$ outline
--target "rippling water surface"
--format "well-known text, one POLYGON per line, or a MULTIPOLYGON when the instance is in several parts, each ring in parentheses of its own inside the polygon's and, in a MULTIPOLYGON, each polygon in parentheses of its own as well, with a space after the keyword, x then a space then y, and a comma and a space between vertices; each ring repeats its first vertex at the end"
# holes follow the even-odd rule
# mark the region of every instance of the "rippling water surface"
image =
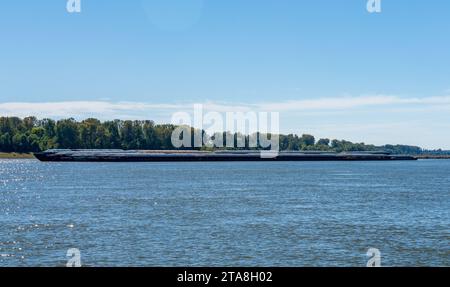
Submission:
POLYGON ((377 248, 381 251, 382 265, 411 266, 450 266, 450 161, 380 162, 192 163, 43 163, 33 160, 0 160, 0 266, 63 266, 67 260, 66 253, 69 248, 79 248, 83 265, 92 266, 308 266, 366 266, 368 248, 377 248))

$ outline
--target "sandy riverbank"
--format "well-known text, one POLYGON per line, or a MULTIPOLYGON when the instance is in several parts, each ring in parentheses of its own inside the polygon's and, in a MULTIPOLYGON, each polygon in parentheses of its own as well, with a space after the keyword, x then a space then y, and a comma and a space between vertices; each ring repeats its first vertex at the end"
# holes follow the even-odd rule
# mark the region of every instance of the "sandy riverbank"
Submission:
POLYGON ((4 153, 0 152, 0 159, 32 159, 35 157, 30 153, 4 153))

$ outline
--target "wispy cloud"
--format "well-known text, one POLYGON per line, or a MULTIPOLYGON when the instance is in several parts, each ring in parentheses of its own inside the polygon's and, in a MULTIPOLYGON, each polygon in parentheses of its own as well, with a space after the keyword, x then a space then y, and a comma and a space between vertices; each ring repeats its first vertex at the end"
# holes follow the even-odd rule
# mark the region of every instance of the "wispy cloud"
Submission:
POLYGON ((217 102, 191 103, 159 104, 154 104, 139 102, 82 101, 50 102, 32 103, 18 102, 0 103, 0 115, 11 116, 18 116, 22 117, 32 115, 40 117, 70 117, 81 118, 89 116, 103 118, 116 118, 120 117, 133 118, 148 118, 153 115, 166 116, 179 111, 191 111, 194 104, 203 104, 204 110, 209 111, 225 112, 234 111, 267 111, 290 112, 302 111, 307 112, 326 111, 330 112, 335 111, 357 110, 363 108, 376 108, 378 107, 427 109, 431 107, 450 107, 450 96, 432 97, 404 97, 385 95, 372 95, 368 96, 323 98, 289 101, 234 104, 217 102))
POLYGON ((375 95, 371 96, 347 97, 314 99, 308 100, 289 101, 278 103, 270 103, 260 104, 259 108, 266 110, 291 111, 307 111, 330 110, 341 110, 365 107, 390 106, 421 105, 427 106, 432 105, 450 105, 450 96, 420 98, 414 97, 407 98, 395 96, 383 95, 375 95))
POLYGON ((18 102, 0 103, 0 114, 8 116, 17 116, 22 117, 26 116, 53 117, 57 118, 66 117, 72 117, 79 118, 88 117, 111 118, 116 118, 121 116, 132 117, 137 117, 151 111, 157 111, 162 112, 180 109, 180 105, 160 104, 150 104, 135 102, 120 102, 96 101, 67 101, 65 102, 53 102, 31 103, 18 102))

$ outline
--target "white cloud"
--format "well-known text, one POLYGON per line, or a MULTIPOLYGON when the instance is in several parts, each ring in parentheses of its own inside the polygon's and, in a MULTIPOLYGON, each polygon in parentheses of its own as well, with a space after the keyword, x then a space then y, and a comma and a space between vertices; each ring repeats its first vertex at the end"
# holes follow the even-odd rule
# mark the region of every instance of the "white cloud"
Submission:
POLYGON ((179 109, 180 105, 154 104, 156 105, 134 102, 118 102, 116 103, 104 101, 68 101, 66 102, 54 102, 32 103, 0 103, 0 115, 13 116, 17 116, 22 117, 31 115, 41 117, 54 117, 58 118, 65 117, 70 117, 81 118, 85 117, 114 118, 127 115, 126 117, 135 117, 150 111, 159 111, 161 112, 179 109))
POLYGON ((333 98, 326 98, 306 100, 289 101, 278 103, 270 103, 260 104, 259 107, 264 110, 291 111, 306 111, 329 110, 337 110, 352 109, 362 107, 392 106, 405 105, 450 105, 450 96, 419 98, 404 98, 396 96, 382 95, 375 95, 373 96, 347 97, 333 98))
MULTIPOLYGON (((403 97, 384 95, 374 95, 372 96, 345 97, 310 99, 292 101, 274 102, 268 102, 248 104, 234 104, 215 102, 208 102, 202 103, 205 111, 230 112, 240 111, 244 112, 249 111, 267 111, 290 112, 302 111, 305 112, 318 112, 322 111, 329 112, 338 111, 357 110, 361 108, 375 108, 380 107, 399 108, 403 109, 412 108, 426 109, 445 106, 450 108, 450 96, 417 98, 418 97, 403 97)), ((161 104, 154 104, 139 102, 82 101, 68 101, 64 102, 53 102, 31 103, 18 102, 0 103, 0 115, 9 116, 18 116, 22 117, 32 115, 40 117, 70 117, 81 118, 89 116, 103 118, 118 118, 122 116, 136 118, 144 117, 148 118, 156 114, 170 116, 172 113, 180 111, 191 111, 195 103, 161 104)))

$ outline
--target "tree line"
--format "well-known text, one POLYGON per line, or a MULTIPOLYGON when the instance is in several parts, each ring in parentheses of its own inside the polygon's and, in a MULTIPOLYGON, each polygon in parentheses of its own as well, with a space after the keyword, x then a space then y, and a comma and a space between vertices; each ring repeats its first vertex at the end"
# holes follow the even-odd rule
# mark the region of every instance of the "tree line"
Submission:
MULTIPOLYGON (((168 124, 156 124, 150 120, 124 120, 102 121, 92 118, 81 121, 77 121, 72 118, 55 121, 51 119, 38 119, 34 117, 27 117, 22 119, 17 117, 0 117, 0 152, 16 152, 23 153, 43 151, 49 149, 122 149, 173 150, 171 138, 176 126, 168 124)), ((403 145, 392 145, 378 146, 361 143, 353 143, 349 141, 323 138, 317 140, 314 136, 306 134, 300 136, 293 134, 279 136, 280 150, 299 151, 315 150, 324 151, 385 151, 400 154, 419 154, 424 151, 419 147, 403 145)), ((239 134, 233 134, 235 140, 239 134)), ((248 149, 247 146, 240 149, 248 149)), ((245 140, 248 142, 248 135, 245 140)))

